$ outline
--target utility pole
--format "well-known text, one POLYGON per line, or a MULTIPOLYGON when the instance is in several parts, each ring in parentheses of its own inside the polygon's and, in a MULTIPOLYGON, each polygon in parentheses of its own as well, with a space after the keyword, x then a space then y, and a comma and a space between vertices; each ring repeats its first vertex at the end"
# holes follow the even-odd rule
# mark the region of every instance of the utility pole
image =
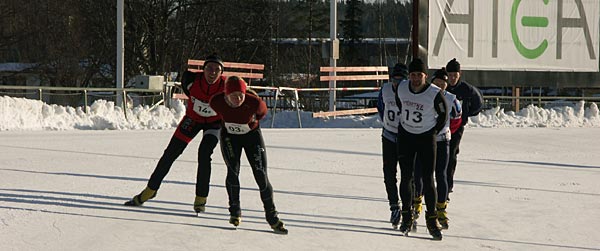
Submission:
MULTIPOLYGON (((116 76, 116 88, 124 88, 124 0, 117 0, 117 46, 116 44, 117 50, 117 62, 116 69, 117 67, 116 76)), ((116 94, 117 99, 116 100, 116 105, 122 107, 124 98, 122 91, 117 91, 116 94)))
POLYGON ((419 0, 413 0, 412 3, 412 31, 411 36, 412 58, 418 58, 419 56, 419 4, 419 0))
MULTIPOLYGON (((337 0, 330 0, 330 33, 331 45, 329 49, 330 51, 330 66, 336 68, 336 61, 339 57, 339 41, 337 38, 337 0)), ((335 105, 336 99, 336 80, 329 80, 329 92, 330 96, 329 101, 329 111, 335 111, 336 109, 335 105)), ((329 73, 330 76, 336 76, 336 71, 334 70, 329 73)))

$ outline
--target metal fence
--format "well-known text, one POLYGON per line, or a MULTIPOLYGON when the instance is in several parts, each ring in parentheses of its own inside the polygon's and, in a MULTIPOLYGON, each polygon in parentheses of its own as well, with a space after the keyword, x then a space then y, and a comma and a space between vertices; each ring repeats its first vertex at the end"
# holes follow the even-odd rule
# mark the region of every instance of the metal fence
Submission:
POLYGON ((129 108, 139 105, 147 105, 154 106, 164 103, 166 91, 163 90, 123 88, 105 88, 61 87, 27 86, 0 86, 0 96, 4 96, 19 97, 39 100, 49 104, 54 104, 75 107, 84 107, 86 112, 89 112, 88 109, 93 102, 100 99, 117 102, 117 94, 121 94, 123 98, 122 109, 129 108))
MULTIPOLYGON (((116 101, 117 93, 121 94, 125 97, 122 108, 130 108, 140 105, 156 106, 161 104, 170 105, 172 95, 177 89, 177 85, 170 82, 164 85, 164 90, 124 88, 87 88, 65 87, 0 86, 0 96, 20 97, 39 100, 49 104, 53 104, 76 107, 84 107, 86 112, 91 104, 95 101, 101 99, 109 101, 116 101)), ((316 90, 301 88, 277 87, 266 87, 252 86, 252 88, 270 92, 259 93, 262 98, 269 104, 269 108, 280 111, 285 110, 300 110, 314 112, 326 110, 329 102, 327 88, 320 88, 316 90)), ((499 107, 509 111, 515 111, 529 105, 533 105, 544 108, 575 105, 578 101, 585 101, 587 106, 593 102, 600 102, 600 97, 590 96, 586 97, 558 96, 522 96, 518 97, 512 96, 484 95, 484 109, 499 107)), ((347 98, 351 96, 356 96, 357 90, 346 90, 349 88, 338 88, 336 106, 338 110, 351 109, 356 109, 374 107, 377 101, 376 97, 347 98)), ((367 89, 363 93, 372 92, 375 90, 367 89)))

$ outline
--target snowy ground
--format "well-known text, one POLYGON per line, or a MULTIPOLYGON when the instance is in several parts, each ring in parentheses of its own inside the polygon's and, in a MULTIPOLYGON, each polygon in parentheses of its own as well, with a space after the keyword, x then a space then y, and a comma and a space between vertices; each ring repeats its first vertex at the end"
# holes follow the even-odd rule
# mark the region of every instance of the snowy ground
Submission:
POLYGON ((212 182, 207 212, 196 218, 192 208, 198 139, 194 141, 174 165, 155 199, 138 208, 125 207, 121 204, 143 189, 173 130, 132 130, 0 131, 0 245, 2 250, 396 250, 600 250, 600 235, 597 231, 600 221, 600 145, 600 128, 470 128, 465 131, 456 178, 455 192, 450 195, 449 214, 452 224, 441 242, 431 241, 421 218, 418 232, 408 237, 400 236, 387 222, 389 214, 382 177, 380 150, 380 129, 264 129, 269 161, 269 175, 275 190, 275 202, 290 232, 287 236, 273 234, 264 219, 258 193, 248 165, 244 160, 241 173, 243 218, 239 229, 234 231, 228 223, 227 199, 224 187, 225 167, 219 151, 214 153, 212 182))

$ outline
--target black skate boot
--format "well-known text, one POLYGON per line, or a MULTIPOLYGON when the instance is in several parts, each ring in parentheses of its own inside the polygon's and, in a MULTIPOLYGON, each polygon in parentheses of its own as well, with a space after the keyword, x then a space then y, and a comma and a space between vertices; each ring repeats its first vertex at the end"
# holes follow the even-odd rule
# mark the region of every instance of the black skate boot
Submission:
POLYGON ((285 224, 280 220, 278 222, 272 225, 271 226, 272 230, 273 228, 274 233, 279 234, 287 235, 288 234, 288 230, 285 228, 285 224))
POLYGON ((157 190, 150 189, 149 187, 146 187, 141 193, 135 196, 130 200, 125 202, 124 205, 127 206, 142 206, 143 203, 155 197, 157 193, 157 190))
POLYGON ((448 229, 449 227, 449 218, 448 218, 446 210, 447 206, 447 202, 443 202, 443 203, 438 202, 437 204, 436 202, 436 208, 437 212, 438 220, 443 230, 444 229, 448 229))
POLYGON ((437 215, 436 211, 432 213, 426 212, 426 225, 429 233, 433 238, 435 240, 442 240, 442 236, 441 227, 438 222, 437 215))
POLYGON ((278 214, 278 213, 274 207, 270 208, 265 208, 265 216, 266 220, 276 234, 282 234, 287 235, 288 231, 285 227, 284 223, 279 219, 278 214))
POLYGON ((232 207, 231 205, 229 209, 230 215, 229 223, 233 225, 236 230, 239 225, 240 225, 241 221, 241 208, 237 205, 233 205, 232 207))
POLYGON ((395 205, 390 208, 391 211, 390 222, 392 225, 393 229, 398 229, 399 224, 401 217, 400 209, 399 209, 398 205, 395 205))
POLYGON ((241 222, 241 216, 232 216, 234 215, 230 216, 229 223, 232 224, 237 230, 237 228, 241 222))
POLYGON ((207 197, 196 196, 195 199, 193 206, 194 210, 197 214, 205 212, 207 200, 207 197))
POLYGON ((402 211, 401 213, 402 217, 401 224, 399 228, 399 231, 403 233, 406 236, 408 236, 408 232, 411 230, 414 219, 413 218, 413 212, 411 211, 402 211))

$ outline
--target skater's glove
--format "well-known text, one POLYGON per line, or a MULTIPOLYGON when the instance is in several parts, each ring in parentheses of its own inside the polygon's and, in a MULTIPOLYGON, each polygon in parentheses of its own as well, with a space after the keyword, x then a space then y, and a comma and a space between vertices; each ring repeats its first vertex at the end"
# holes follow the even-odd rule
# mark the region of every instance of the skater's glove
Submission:
POLYGON ((182 74, 181 81, 181 86, 183 91, 188 98, 192 95, 190 95, 190 90, 191 86, 194 82, 196 77, 196 74, 190 71, 187 71, 187 70, 182 74))

